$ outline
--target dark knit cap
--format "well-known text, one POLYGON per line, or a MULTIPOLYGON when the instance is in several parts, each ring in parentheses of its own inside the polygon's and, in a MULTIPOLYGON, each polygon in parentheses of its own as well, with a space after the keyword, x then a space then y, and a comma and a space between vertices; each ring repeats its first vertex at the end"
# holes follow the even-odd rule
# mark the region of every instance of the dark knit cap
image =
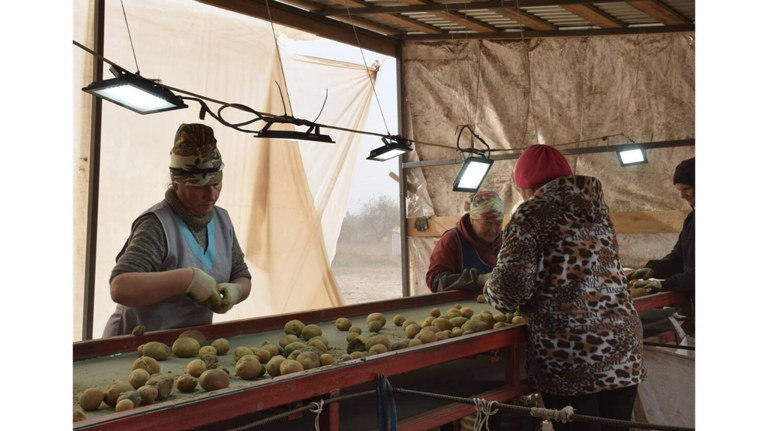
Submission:
POLYGON ((675 172, 673 178, 673 184, 681 184, 688 185, 695 188, 695 158, 691 158, 682 162, 676 167, 675 172))

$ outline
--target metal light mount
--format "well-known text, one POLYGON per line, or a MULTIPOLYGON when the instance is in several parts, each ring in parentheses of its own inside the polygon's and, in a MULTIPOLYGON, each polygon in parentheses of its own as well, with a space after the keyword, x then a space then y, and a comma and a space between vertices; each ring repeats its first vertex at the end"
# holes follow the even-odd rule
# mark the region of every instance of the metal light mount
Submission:
POLYGON ((259 138, 306 142, 336 143, 329 135, 321 134, 319 125, 315 123, 300 119, 288 116, 281 116, 277 117, 265 117, 266 124, 254 137, 259 138), (296 126, 309 126, 305 132, 285 130, 271 130, 270 128, 274 123, 289 124, 293 124, 296 126))
POLYGON ((390 136, 382 137, 381 139, 384 144, 384 146, 372 150, 366 160, 385 161, 401 155, 412 150, 407 139, 406 139, 398 135, 396 136, 390 136))

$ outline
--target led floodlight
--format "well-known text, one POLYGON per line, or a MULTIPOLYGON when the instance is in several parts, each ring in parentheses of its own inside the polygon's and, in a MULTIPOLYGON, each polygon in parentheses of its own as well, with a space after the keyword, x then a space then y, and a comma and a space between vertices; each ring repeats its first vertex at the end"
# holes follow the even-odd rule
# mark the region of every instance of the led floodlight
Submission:
POLYGON ((493 164, 493 160, 479 157, 471 157, 466 159, 453 185, 453 191, 465 192, 469 192, 473 193, 477 192, 490 169, 491 165, 493 164))
POLYGON ((116 78, 94 82, 81 90, 141 114, 148 114, 186 108, 187 106, 182 99, 160 84, 124 70, 116 66, 112 66, 110 70, 116 78))

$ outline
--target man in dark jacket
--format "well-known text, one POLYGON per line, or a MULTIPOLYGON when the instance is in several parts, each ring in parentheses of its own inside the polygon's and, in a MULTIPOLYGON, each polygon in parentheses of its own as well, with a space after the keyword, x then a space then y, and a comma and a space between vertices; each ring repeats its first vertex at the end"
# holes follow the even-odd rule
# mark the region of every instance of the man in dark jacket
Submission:
POLYGON ((685 219, 681 233, 677 242, 670 253, 662 259, 649 261, 644 267, 633 272, 628 278, 640 280, 634 286, 655 291, 684 291, 695 292, 695 157, 681 162, 676 168, 673 179, 674 186, 680 194, 681 199, 685 199, 694 210, 685 219))

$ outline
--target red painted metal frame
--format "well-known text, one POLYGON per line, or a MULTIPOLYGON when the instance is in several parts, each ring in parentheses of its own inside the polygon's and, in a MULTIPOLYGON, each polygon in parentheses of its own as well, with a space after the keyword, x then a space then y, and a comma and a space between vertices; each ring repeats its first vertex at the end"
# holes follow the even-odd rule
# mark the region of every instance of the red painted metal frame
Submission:
MULTIPOLYGON (((520 362, 519 345, 527 340, 526 325, 520 325, 441 341, 417 347, 347 362, 328 369, 313 369, 297 375, 282 376, 255 382, 249 386, 203 393, 195 397, 175 400, 74 423, 74 429, 145 430, 154 430, 159 426, 168 430, 185 429, 220 422, 243 415, 305 400, 333 396, 342 389, 377 380, 379 374, 392 376, 487 352, 502 350, 505 358, 505 385, 486 394, 506 401, 517 395, 522 395, 527 389, 527 383, 520 381, 519 368, 520 362)), ((197 328, 209 338, 224 337, 282 328, 286 319, 296 318, 308 323, 332 320, 342 316, 363 315, 372 311, 389 311, 461 300, 473 296, 462 292, 449 292, 423 296, 231 322, 197 328)), ((123 351, 130 351, 140 344, 154 340, 172 342, 184 330, 157 331, 141 337, 132 336, 76 343, 73 347, 75 358, 83 359, 123 351)), ((425 424, 442 423, 467 415, 462 406, 457 405, 450 409, 442 408, 403 421, 404 429, 424 429, 425 424)), ((634 301, 638 311, 689 301, 686 295, 674 293, 663 293, 634 301)), ((339 418, 338 403, 323 413, 323 429, 338 430, 339 418)))

